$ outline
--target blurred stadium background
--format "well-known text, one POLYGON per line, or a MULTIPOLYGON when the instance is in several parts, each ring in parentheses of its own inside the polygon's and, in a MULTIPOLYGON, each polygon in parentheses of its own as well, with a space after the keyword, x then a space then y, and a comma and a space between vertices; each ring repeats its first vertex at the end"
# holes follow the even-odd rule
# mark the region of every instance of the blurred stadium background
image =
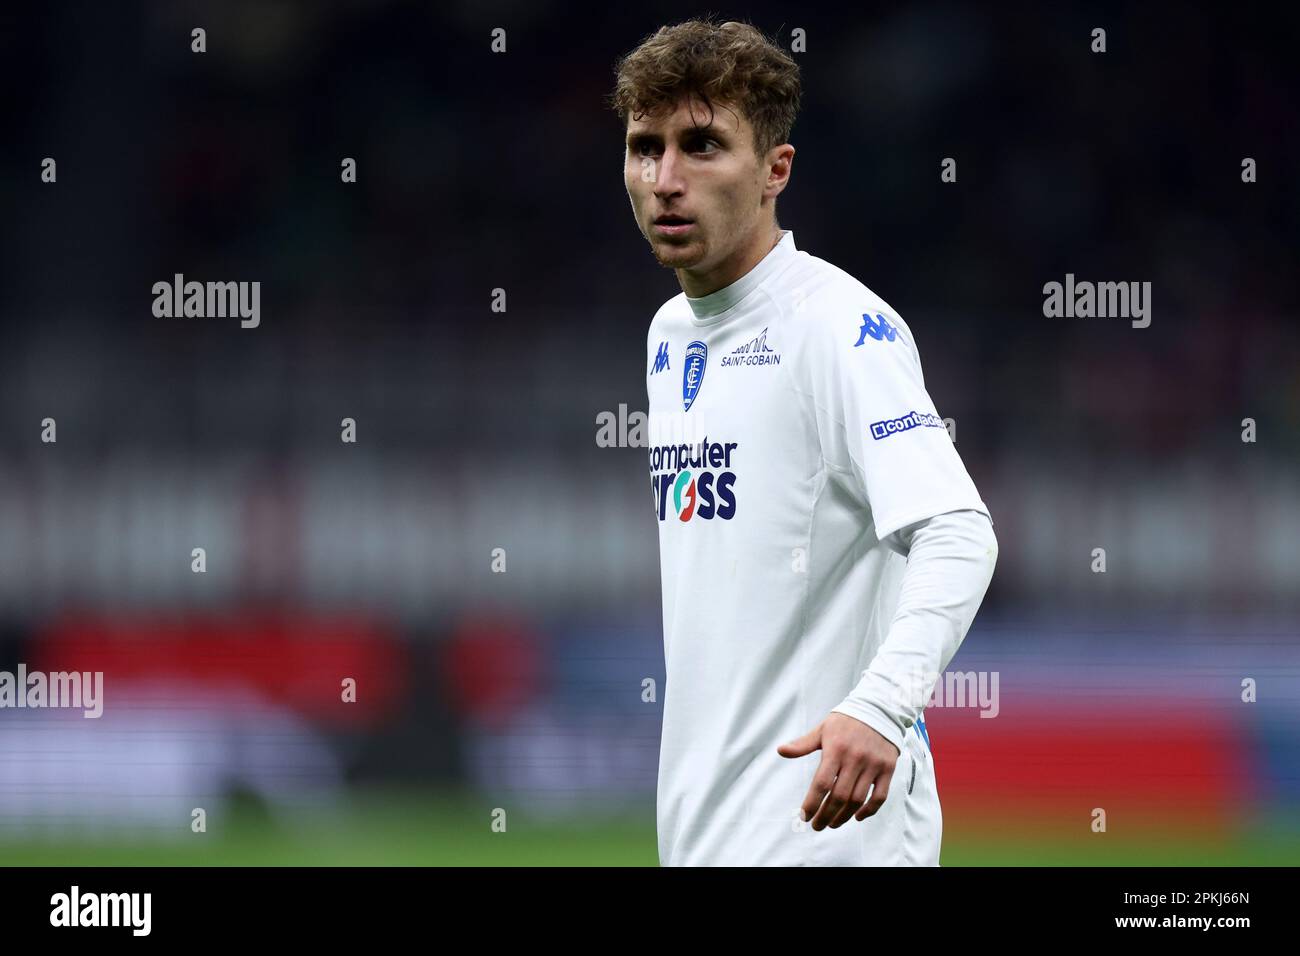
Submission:
MULTIPOLYGON (((105 713, 0 709, 0 863, 656 864, 653 809, 661 704, 642 700, 642 680, 663 681, 656 529, 640 449, 598 447, 597 415, 644 408, 645 328, 656 307, 679 290, 636 233, 621 181, 621 129, 603 104, 616 58, 657 27, 701 12, 683 4, 581 8, 553 3, 238 2, 5 8, 0 46, 6 81, 0 307, 0 669, 105 671, 105 713), (262 323, 153 317, 151 286, 173 277, 262 282, 262 323), (357 158, 358 183, 339 183, 341 158, 357 158), (58 185, 39 182, 44 156, 58 160, 58 185), (489 52, 492 28, 507 29, 508 53, 489 52), (208 53, 189 52, 194 26, 207 29, 208 53), (207 573, 191 573, 191 548, 206 548, 207 573), (190 832, 192 808, 207 810, 207 833, 190 832), (339 442, 343 418, 356 419, 358 442, 339 442), (357 680, 357 702, 339 701, 343 677, 357 680), (39 440, 44 418, 57 420, 58 443, 39 440), (507 290, 508 312, 490 311, 494 288, 507 290), (505 548, 507 573, 492 573, 492 549, 505 548)), ((900 310, 919 339, 930 391, 994 517, 1002 552, 991 592, 951 670, 1000 674, 997 719, 967 705, 927 713, 945 815, 944 863, 1294 863, 1300 859, 1300 321, 1294 10, 920 5, 830 13, 760 1, 725 10, 787 40, 794 26, 808 31, 795 174, 778 213, 801 247, 854 273, 900 310), (1070 272, 1081 278, 1153 282, 1153 323, 1042 317, 1042 286, 1070 272), (1092 27, 1108 29, 1108 53, 1088 52, 1092 27), (958 184, 939 183, 944 156, 958 158, 958 184), (1259 183, 1241 183, 1243 156, 1258 160, 1259 183), (1108 811, 1107 834, 1089 832, 1093 807, 1108 811), (1258 681, 1258 702, 1241 702, 1242 679, 1258 681), (1091 572, 1095 547, 1107 549, 1107 573, 1091 572), (1241 441, 1243 418, 1257 420, 1258 441, 1241 441)))

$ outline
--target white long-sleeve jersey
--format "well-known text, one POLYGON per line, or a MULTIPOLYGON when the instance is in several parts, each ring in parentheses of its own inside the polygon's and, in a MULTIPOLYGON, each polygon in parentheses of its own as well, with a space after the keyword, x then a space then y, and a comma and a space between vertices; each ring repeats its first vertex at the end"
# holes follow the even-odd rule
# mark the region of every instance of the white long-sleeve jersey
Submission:
POLYGON ((657 800, 659 854, 662 865, 853 865, 870 861, 871 827, 889 825, 890 813, 815 832, 797 816, 821 753, 784 759, 775 748, 813 728, 834 709, 864 722, 903 750, 936 678, 957 650, 989 585, 997 550, 987 511, 924 386, 917 346, 908 326, 884 301, 843 270, 796 248, 789 230, 748 274, 707 297, 672 297, 655 314, 648 333, 649 466, 660 541, 666 679, 657 800))

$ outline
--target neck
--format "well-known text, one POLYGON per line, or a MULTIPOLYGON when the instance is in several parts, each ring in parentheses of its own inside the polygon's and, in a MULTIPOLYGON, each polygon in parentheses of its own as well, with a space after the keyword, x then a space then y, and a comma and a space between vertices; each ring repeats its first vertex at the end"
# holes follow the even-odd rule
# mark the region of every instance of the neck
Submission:
POLYGON ((682 269, 676 270, 679 282, 685 294, 691 298, 699 298, 710 294, 731 284, 751 271, 778 243, 783 232, 774 222, 767 228, 756 230, 752 238, 740 246, 728 257, 705 272, 682 269))

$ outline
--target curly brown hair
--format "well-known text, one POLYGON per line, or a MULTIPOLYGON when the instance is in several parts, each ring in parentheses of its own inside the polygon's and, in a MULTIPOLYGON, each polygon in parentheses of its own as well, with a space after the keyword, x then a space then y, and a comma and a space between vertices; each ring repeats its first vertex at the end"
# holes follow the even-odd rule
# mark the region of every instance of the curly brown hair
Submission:
POLYGON ((711 123, 715 104, 738 106, 753 126, 755 153, 761 157, 773 147, 788 142, 800 104, 801 90, 799 67, 790 56, 751 24, 733 21, 718 23, 710 19, 694 19, 670 26, 663 26, 618 62, 610 104, 625 126, 629 115, 636 119, 674 108, 683 97, 697 95, 709 109, 711 123))

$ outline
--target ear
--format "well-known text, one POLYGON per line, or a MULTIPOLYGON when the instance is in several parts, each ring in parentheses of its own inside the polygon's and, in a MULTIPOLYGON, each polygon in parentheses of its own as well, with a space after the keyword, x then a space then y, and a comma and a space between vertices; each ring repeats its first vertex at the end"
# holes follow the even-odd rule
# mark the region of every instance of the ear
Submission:
POLYGON ((788 184, 792 169, 792 164, 795 148, 787 143, 776 146, 770 150, 765 161, 767 173, 765 188, 765 194, 774 197, 780 194, 788 184))

